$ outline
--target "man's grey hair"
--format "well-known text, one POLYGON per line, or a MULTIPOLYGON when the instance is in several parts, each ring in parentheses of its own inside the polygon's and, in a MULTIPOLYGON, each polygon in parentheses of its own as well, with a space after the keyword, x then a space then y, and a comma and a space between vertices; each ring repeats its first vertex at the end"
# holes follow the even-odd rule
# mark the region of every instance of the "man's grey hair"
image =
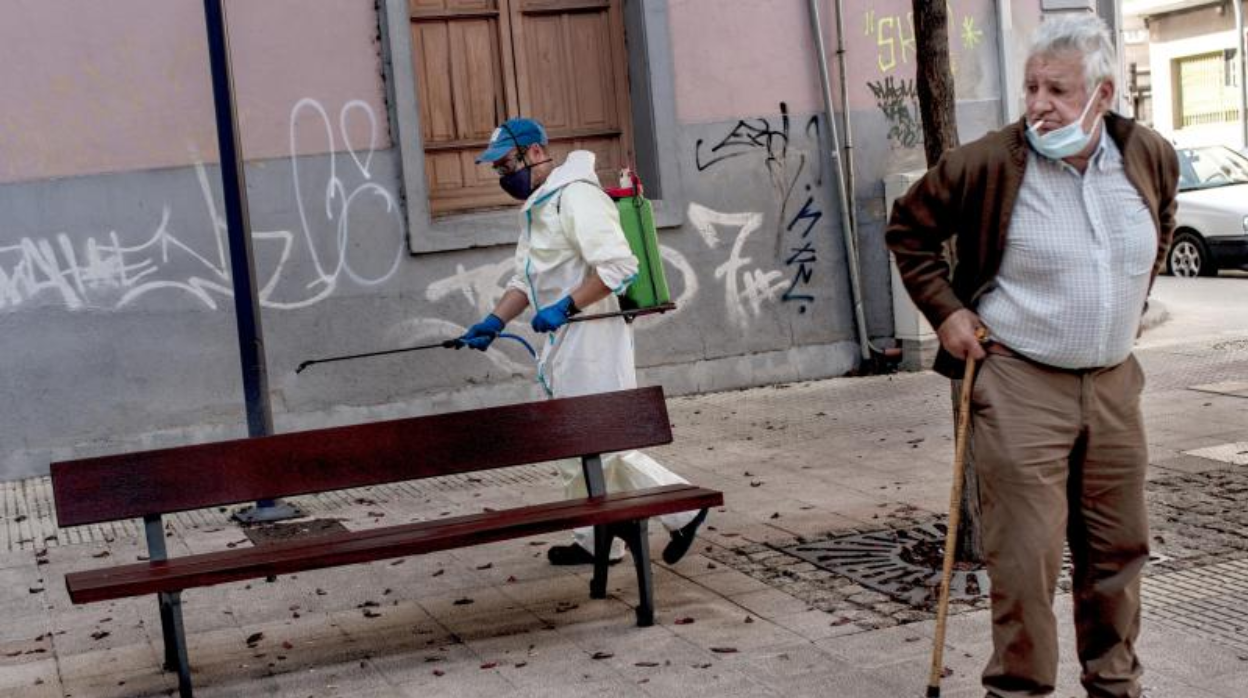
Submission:
POLYGON ((1095 15, 1071 13, 1047 17, 1034 33, 1027 60, 1037 56, 1051 56, 1070 51, 1077 51, 1081 56, 1087 92, 1091 93, 1098 83, 1105 82, 1117 85, 1117 61, 1115 49, 1107 26, 1103 20, 1095 15))

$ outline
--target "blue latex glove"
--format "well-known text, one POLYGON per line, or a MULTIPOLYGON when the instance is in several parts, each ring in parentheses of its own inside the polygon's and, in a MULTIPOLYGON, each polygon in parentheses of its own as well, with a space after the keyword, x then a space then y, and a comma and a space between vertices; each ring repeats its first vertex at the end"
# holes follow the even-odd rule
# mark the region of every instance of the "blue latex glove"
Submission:
POLYGON ((470 327, 465 334, 458 338, 458 344, 456 348, 467 346, 480 351, 486 351, 505 326, 504 322, 497 316, 491 313, 486 318, 470 327))
POLYGON ((568 319, 580 311, 575 307, 572 297, 569 295, 557 302, 538 311, 532 321, 531 326, 538 333, 554 332, 560 327, 567 323, 568 319))

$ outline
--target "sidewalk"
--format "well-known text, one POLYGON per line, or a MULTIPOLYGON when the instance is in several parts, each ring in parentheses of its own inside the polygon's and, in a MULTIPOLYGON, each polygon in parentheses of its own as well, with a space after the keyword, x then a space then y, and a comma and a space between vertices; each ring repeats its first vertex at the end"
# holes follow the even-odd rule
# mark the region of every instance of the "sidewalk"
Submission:
MULTIPOLYGON (((855 534, 874 540, 922 540, 924 525, 939 521, 947 507, 952 448, 948 382, 929 373, 842 379, 670 400, 676 442, 651 453, 695 483, 724 490, 727 506, 712 512, 695 552, 671 568, 655 563, 656 627, 633 627, 634 579, 628 565, 612 567, 609 599, 589 600, 587 571, 549 567, 543 552, 562 535, 187 592, 183 600, 197 696, 369 697, 422 696, 814 696, 894 698, 923 695, 931 647, 932 613, 812 561, 855 534)), ((1248 690, 1248 457, 1248 336, 1140 351, 1150 380, 1145 399, 1153 463, 1149 493, 1156 560, 1147 573, 1141 651, 1152 696, 1243 698, 1248 690)), ((153 598, 75 607, 68 602, 61 577, 67 571, 135 560, 144 550, 137 525, 57 530, 50 518, 46 478, 0 485, 0 696, 159 696, 176 694, 174 677, 159 671, 160 630, 153 598)), ((560 495, 550 467, 531 467, 299 499, 312 516, 354 528, 554 499, 560 495)), ((982 600, 956 603, 949 628, 943 696, 979 696, 978 676, 989 651, 989 622, 982 600)), ((171 549, 203 551, 249 542, 221 511, 200 511, 173 517, 171 549)), ((1064 654, 1057 697, 1080 696, 1067 593, 1057 599, 1064 654)), ((880 557, 896 565, 910 553, 881 550, 880 557)), ((660 550, 666 535, 657 526, 651 547, 660 550)))

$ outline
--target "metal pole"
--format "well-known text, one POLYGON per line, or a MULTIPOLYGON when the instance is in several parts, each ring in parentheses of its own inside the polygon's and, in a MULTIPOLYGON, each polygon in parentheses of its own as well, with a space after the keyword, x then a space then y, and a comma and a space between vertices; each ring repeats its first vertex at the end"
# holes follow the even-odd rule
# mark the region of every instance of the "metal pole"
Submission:
MULTIPOLYGON (((840 83, 840 96, 842 101, 843 125, 843 170, 845 174, 845 188, 853 202, 856 189, 856 182, 852 124, 849 115, 850 94, 847 76, 846 53, 844 38, 843 3, 839 0, 834 3, 835 15, 835 24, 837 35, 836 52, 838 64, 838 76, 840 83)), ((849 210, 851 226, 856 236, 858 219, 855 205, 850 205, 849 210)))
MULTIPOLYGON (((844 167, 842 161, 833 104, 826 52, 818 6, 819 0, 810 0, 809 5, 820 73, 823 100, 831 145, 830 152, 836 174, 835 179, 840 206, 840 216, 850 277, 852 301, 862 361, 869 363, 872 357, 863 306, 857 245, 850 210, 853 204, 852 199, 847 193, 844 167)), ((848 110, 848 102, 843 108, 848 110)))
MULTIPOLYGON (((222 0, 204 0, 205 15, 217 130, 223 196, 229 243, 234 302, 249 436, 253 438, 273 434, 273 425, 269 396, 260 309, 254 281, 255 276, 249 216, 245 188, 245 178, 238 134, 227 28, 222 0)), ((302 515, 291 506, 262 499, 253 509, 235 515, 241 522, 270 521, 302 515)))
POLYGON ((1245 29, 1242 5, 1240 0, 1232 0, 1231 4, 1235 15, 1235 38, 1236 64, 1238 72, 1239 98, 1239 121, 1241 133, 1241 147, 1248 148, 1248 76, 1245 72, 1245 29))

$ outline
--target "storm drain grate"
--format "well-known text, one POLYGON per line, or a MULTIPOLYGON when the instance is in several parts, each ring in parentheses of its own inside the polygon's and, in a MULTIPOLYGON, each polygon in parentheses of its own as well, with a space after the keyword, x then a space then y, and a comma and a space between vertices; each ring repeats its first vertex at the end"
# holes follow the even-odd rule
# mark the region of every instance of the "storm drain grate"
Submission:
MULTIPOLYGON (((802 559, 830 572, 850 579, 862 586, 884 594, 914 607, 926 608, 933 604, 939 590, 946 531, 945 523, 935 522, 904 529, 883 530, 800 544, 778 549, 782 552, 802 559)), ((950 599, 967 601, 987 597, 990 587, 987 571, 981 567, 963 567, 960 562, 953 571, 950 588, 950 599)), ((1059 586, 1068 590, 1072 565, 1069 549, 1064 546, 1059 586)), ((1168 557, 1151 553, 1149 563, 1156 564, 1168 561, 1168 557)))
MULTIPOLYGON (((783 552, 800 558, 831 572, 851 579, 862 586, 888 595, 912 606, 925 607, 933 600, 939 588, 946 527, 943 523, 931 523, 905 529, 876 531, 782 548, 783 552)), ((989 583, 986 570, 980 569, 955 569, 951 580, 950 597, 956 600, 969 600, 986 595, 989 583)))
POLYGON ((1153 622, 1190 633, 1238 650, 1248 652, 1248 560, 1237 560, 1146 578, 1143 583, 1142 600, 1145 615, 1153 622))

